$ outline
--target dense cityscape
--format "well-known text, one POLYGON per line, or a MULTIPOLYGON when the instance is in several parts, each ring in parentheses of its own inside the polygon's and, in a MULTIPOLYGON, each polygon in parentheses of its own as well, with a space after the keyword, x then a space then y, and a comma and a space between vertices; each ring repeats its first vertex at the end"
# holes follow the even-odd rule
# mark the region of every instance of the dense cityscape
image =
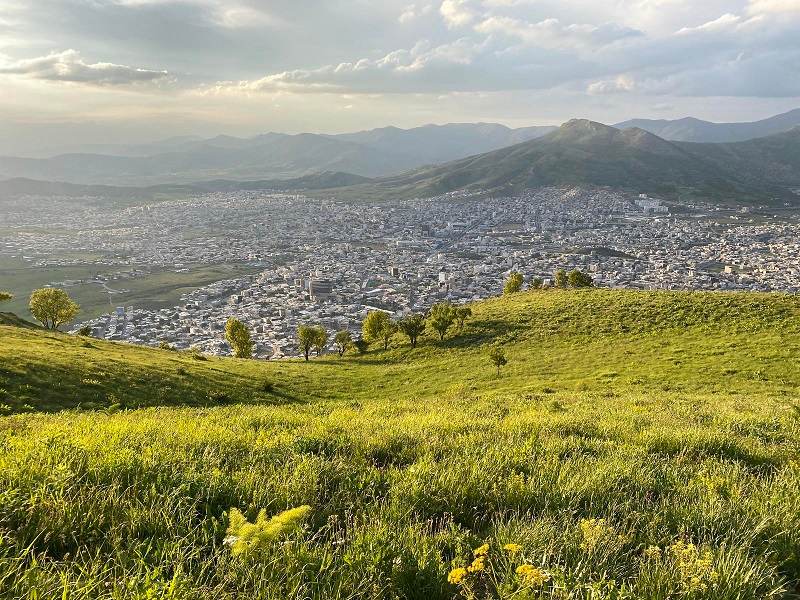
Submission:
POLYGON ((218 194, 118 208, 64 198, 27 198, 7 206, 6 227, 0 238, 0 251, 42 268, 92 262, 123 275, 122 279, 94 276, 85 281, 51 281, 48 285, 65 288, 88 283, 103 287, 112 302, 126 279, 134 279, 156 266, 179 272, 194 264, 247 264, 253 273, 203 286, 185 293, 174 307, 155 309, 121 305, 101 316, 74 325, 90 327, 95 337, 154 346, 165 343, 181 349, 194 348, 209 354, 230 354, 223 330, 230 315, 239 318, 253 333, 256 357, 269 358, 297 356, 296 333, 299 324, 320 324, 330 331, 350 330, 356 333, 369 310, 382 310, 396 316, 428 310, 435 302, 464 303, 499 294, 507 275, 517 270, 528 283, 540 278, 548 286, 556 269, 578 269, 591 275, 595 285, 614 288, 797 291, 800 287, 798 221, 747 209, 724 210, 701 205, 670 205, 647 195, 578 188, 544 188, 512 199, 462 193, 401 203, 352 203, 257 191, 218 194))

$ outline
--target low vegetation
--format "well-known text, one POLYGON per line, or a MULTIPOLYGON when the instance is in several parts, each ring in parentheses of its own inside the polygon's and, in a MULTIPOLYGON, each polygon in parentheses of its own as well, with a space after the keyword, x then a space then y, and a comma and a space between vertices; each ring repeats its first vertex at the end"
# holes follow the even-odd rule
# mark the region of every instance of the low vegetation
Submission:
POLYGON ((474 305, 461 333, 454 321, 443 341, 435 330, 421 333, 416 348, 392 338, 388 348, 305 361, 197 360, 182 352, 146 349, 32 329, 0 326, 0 402, 11 415, 0 420, 0 596, 14 598, 211 598, 604 599, 797 599, 800 576, 800 478, 799 327, 800 300, 788 295, 553 290, 517 293, 474 305), (41 411, 75 406, 85 409, 46 414, 41 411), (492 356, 503 356, 502 378, 492 356))

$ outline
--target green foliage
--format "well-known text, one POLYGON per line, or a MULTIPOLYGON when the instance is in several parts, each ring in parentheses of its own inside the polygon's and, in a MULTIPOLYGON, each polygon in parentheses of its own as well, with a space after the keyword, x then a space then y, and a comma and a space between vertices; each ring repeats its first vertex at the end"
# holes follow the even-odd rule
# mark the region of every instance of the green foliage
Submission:
POLYGON ((566 289, 569 285, 569 278, 567 272, 563 269, 558 269, 554 274, 553 283, 555 288, 566 289))
POLYGON ((297 336, 298 346, 304 357, 305 361, 308 361, 311 352, 315 347, 321 338, 320 331, 320 327, 306 324, 303 324, 298 327, 297 336))
POLYGON ((325 349, 327 345, 329 337, 327 330, 321 326, 315 326, 314 343, 314 350, 319 357, 325 349))
POLYGON ((347 330, 343 330, 336 333, 334 340, 338 355, 342 357, 345 353, 353 344, 353 340, 351 332, 347 330))
POLYGON ((505 283, 503 293, 506 294, 511 294, 516 293, 521 291, 524 281, 522 274, 515 271, 511 273, 505 283))
POLYGON ((13 299, 13 295, 7 292, 1 291, 0 292, 0 303, 12 300, 13 299))
POLYGON ((412 347, 416 347, 419 336, 423 334, 426 327, 426 323, 424 315, 416 314, 411 314, 399 320, 397 324, 400 331, 409 338, 410 343, 412 347))
POLYGON ((455 310, 455 317, 458 331, 462 332, 464 327, 467 320, 472 317, 472 311, 471 307, 467 306, 458 306, 455 310))
POLYGON ((362 335, 363 339, 370 343, 379 341, 383 343, 384 350, 388 349, 389 342, 398 330, 397 324, 391 319, 390 315, 382 311, 370 311, 362 324, 362 335))
POLYGON ((79 336, 84 337, 90 337, 92 332, 92 328, 89 326, 83 326, 75 333, 79 336))
POLYGON ((243 323, 234 317, 231 317, 226 321, 225 332, 226 339, 230 345, 236 358, 245 359, 251 359, 254 345, 249 331, 243 323))
POLYGON ((353 345, 356 349, 359 354, 363 354, 366 353, 369 347, 369 343, 365 340, 363 338, 359 338, 353 342, 353 345))
POLYGON ((439 336, 440 341, 443 341, 449 329, 456 322, 456 308, 449 302, 439 303, 433 305, 429 313, 428 322, 433 330, 436 331, 439 336))
POLYGON ((232 508, 229 513, 229 522, 224 543, 229 546, 234 556, 250 557, 270 550, 279 539, 298 529, 311 511, 311 506, 306 505, 284 511, 270 518, 267 517, 266 510, 262 509, 259 513, 254 523, 250 523, 238 509, 232 508))
POLYGON ((34 318, 40 322, 47 329, 55 330, 73 320, 81 308, 69 296, 64 290, 52 288, 44 288, 34 291, 30 296, 29 309, 34 318))
POLYGON ((530 289, 537 290, 542 288, 544 284, 544 280, 543 279, 539 277, 534 277, 531 281, 529 285, 530 289))
POLYGON ((507 360, 505 350, 500 346, 494 346, 489 349, 488 356, 492 364, 496 367, 497 371, 498 378, 500 374, 500 369, 507 364, 507 360))
POLYGON ((572 288, 587 288, 593 286, 593 281, 591 276, 576 269, 568 273, 568 285, 572 288))

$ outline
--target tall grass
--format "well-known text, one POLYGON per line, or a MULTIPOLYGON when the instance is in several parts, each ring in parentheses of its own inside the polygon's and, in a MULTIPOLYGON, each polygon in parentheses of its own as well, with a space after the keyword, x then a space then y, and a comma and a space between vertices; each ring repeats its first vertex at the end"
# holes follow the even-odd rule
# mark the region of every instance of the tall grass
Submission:
POLYGON ((348 404, 336 401, 285 407, 158 408, 115 413, 69 413, 6 417, 0 430, 0 592, 8 598, 398 598, 441 599, 457 597, 534 598, 748 599, 796 597, 800 570, 800 471, 797 464, 800 421, 786 398, 763 396, 750 398, 627 393, 610 399, 596 393, 560 393, 536 398, 523 394, 454 395, 444 403, 381 400, 348 404), (300 527, 269 538, 260 552, 237 553, 224 541, 232 520, 256 522, 305 504, 312 507, 300 527), (472 565, 474 548, 489 543, 485 565, 458 584, 447 582, 450 571, 472 565), (517 569, 524 564, 539 569, 547 581, 533 587, 517 569), (507 543, 521 546, 514 555, 502 549, 507 543))

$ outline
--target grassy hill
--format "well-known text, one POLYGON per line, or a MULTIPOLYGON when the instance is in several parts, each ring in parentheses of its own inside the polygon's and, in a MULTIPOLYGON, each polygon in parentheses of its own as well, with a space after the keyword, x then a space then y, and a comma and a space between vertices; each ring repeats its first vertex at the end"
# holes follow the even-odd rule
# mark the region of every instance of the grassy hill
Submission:
POLYGON ((11 415, 0 420, 0 596, 52 598, 456 598, 573 598, 708 599, 797 598, 800 575, 799 367, 800 299, 785 295, 595 291, 526 293, 478 303, 464 332, 439 343, 427 337, 416 350, 402 345, 360 356, 274 363, 213 359, 4 326, 0 330, 0 402, 11 415), (270 531, 287 530, 273 541, 267 529, 240 525, 234 507, 252 522, 261 508, 270 516, 305 504, 311 507, 298 530, 273 522, 270 531), (510 361, 498 379, 485 354, 492 344, 503 344, 510 361), (472 564, 473 568, 460 582, 448 583, 449 572, 472 564), (475 566, 473 550, 488 542, 488 555, 475 566), (255 531, 263 534, 247 552, 236 554, 255 531), (43 413, 77 405, 86 410, 43 413))

